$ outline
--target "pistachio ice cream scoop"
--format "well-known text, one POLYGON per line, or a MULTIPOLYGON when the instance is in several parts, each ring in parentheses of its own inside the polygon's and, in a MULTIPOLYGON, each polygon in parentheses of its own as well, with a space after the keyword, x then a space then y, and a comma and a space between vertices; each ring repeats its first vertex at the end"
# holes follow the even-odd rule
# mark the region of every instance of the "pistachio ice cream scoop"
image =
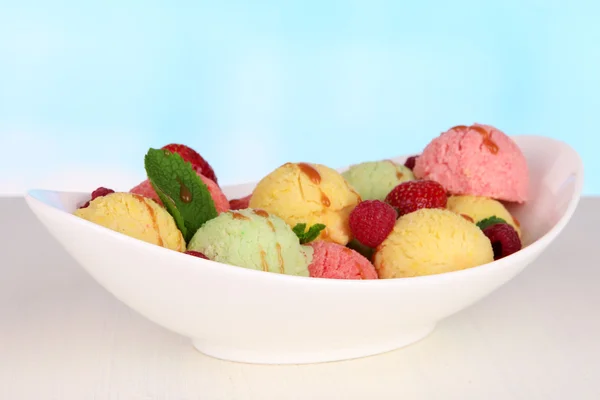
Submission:
POLYGON ((389 192, 400 183, 415 179, 411 170, 403 165, 394 162, 389 160, 379 161, 365 162, 351 166, 348 170, 343 173, 344 178, 349 182, 360 195, 363 200, 378 200, 383 201, 389 192))
POLYGON ((221 213, 219 216, 206 222, 194 235, 188 245, 188 250, 199 251, 212 260, 241 267, 269 272, 301 276, 309 276, 308 266, 312 260, 312 248, 301 245, 299 239, 289 226, 280 218, 259 209, 245 209, 221 213))

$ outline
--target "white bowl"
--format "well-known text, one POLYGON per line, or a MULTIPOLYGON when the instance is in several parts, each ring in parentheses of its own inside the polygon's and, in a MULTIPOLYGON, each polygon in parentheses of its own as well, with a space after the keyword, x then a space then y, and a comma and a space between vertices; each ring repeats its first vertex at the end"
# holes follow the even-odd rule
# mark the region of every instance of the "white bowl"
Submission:
MULTIPOLYGON (((525 205, 512 209, 523 225, 525 247, 513 255, 485 265, 461 271, 414 278, 360 281, 305 278, 251 270, 196 258, 134 239, 71 215, 77 205, 88 198, 90 194, 32 190, 26 196, 28 205, 56 239, 98 282, 118 299, 157 324, 190 338, 199 351, 217 358, 248 363, 293 364, 342 360, 377 354, 405 346, 427 336, 439 321, 475 303, 514 277, 541 254, 563 229, 577 207, 583 184, 583 165, 577 153, 565 143, 539 136, 514 136, 530 164, 531 200, 525 205)), ((229 198, 250 194, 254 183, 223 188, 229 198)), ((405 157, 397 157, 397 161, 403 162, 405 157)))

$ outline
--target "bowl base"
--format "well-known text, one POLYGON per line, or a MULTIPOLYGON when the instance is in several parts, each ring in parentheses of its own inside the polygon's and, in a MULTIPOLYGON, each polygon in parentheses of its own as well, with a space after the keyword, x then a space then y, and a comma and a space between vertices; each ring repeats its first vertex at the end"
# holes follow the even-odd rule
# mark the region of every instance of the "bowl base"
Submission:
POLYGON ((227 361, 254 364, 274 364, 278 365, 291 364, 308 364, 341 361, 376 355, 405 347, 427 337, 435 328, 435 324, 416 328, 398 335, 394 340, 382 343, 372 343, 358 347, 332 350, 330 351, 318 350, 314 352, 305 352, 283 351, 260 349, 255 350, 241 349, 233 347, 217 346, 202 340, 192 340, 193 346, 200 352, 211 357, 227 361))

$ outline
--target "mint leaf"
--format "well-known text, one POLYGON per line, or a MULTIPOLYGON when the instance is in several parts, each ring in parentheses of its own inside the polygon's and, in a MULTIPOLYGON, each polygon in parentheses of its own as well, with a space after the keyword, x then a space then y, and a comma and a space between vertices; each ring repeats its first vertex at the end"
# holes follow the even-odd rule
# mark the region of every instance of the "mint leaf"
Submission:
POLYGON ((161 201, 167 210, 173 217, 179 230, 180 230, 184 238, 188 237, 187 236, 187 229, 184 219, 182 215, 176 207, 174 201, 169 197, 158 187, 150 180, 151 183, 155 191, 159 197, 161 201))
POLYGON ((301 244, 308 243, 314 240, 319 236, 321 231, 327 227, 323 224, 316 224, 312 226, 311 226, 305 236, 305 242, 301 244))
POLYGON ((308 231, 306 231, 306 223, 299 223, 292 229, 293 231, 299 239, 301 244, 305 244, 310 242, 316 239, 319 235, 322 230, 327 227, 323 224, 316 224, 310 227, 308 231))
POLYGON ((497 224, 502 223, 506 224, 507 222, 503 219, 495 216, 491 216, 491 217, 486 218, 476 223, 477 226, 482 230, 483 230, 490 226, 497 224))
POLYGON ((305 233, 306 225, 305 223, 298 223, 297 225, 293 227, 293 231, 299 239, 302 239, 303 238, 305 233))
POLYGON ((206 186, 194 170, 191 164, 183 160, 179 154, 164 150, 150 148, 145 156, 144 161, 146 171, 148 178, 168 212, 172 215, 187 243, 206 221, 214 218, 218 215, 211 195, 206 186))
POLYGON ((372 260, 372 257, 375 251, 374 249, 364 245, 357 240, 356 239, 352 239, 347 245, 346 247, 356 251, 363 256, 369 260, 372 260))

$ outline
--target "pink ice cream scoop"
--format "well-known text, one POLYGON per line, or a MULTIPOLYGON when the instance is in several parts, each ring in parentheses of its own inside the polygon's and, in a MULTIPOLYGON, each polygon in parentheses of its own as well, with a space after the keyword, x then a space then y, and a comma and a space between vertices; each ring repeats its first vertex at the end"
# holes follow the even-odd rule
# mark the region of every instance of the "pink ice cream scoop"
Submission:
POLYGON ((417 159, 413 172, 417 178, 438 181, 450 194, 482 196, 505 201, 521 203, 525 202, 528 196, 529 176, 526 159, 516 143, 507 135, 501 131, 489 125, 475 124, 471 126, 456 126, 432 140, 417 159))
MULTIPOLYGON (((229 202, 224 194, 216 183, 198 172, 197 173, 198 175, 203 181, 211 195, 217 212, 220 213, 230 211, 229 202)), ((162 206, 163 204, 148 179, 146 180, 130 190, 130 193, 137 194, 152 199, 162 206)))
POLYGON ((308 244, 314 249, 313 259, 309 267, 310 277, 338 279, 377 279, 378 275, 373 265, 364 256, 353 250, 336 243, 318 240, 308 244))

